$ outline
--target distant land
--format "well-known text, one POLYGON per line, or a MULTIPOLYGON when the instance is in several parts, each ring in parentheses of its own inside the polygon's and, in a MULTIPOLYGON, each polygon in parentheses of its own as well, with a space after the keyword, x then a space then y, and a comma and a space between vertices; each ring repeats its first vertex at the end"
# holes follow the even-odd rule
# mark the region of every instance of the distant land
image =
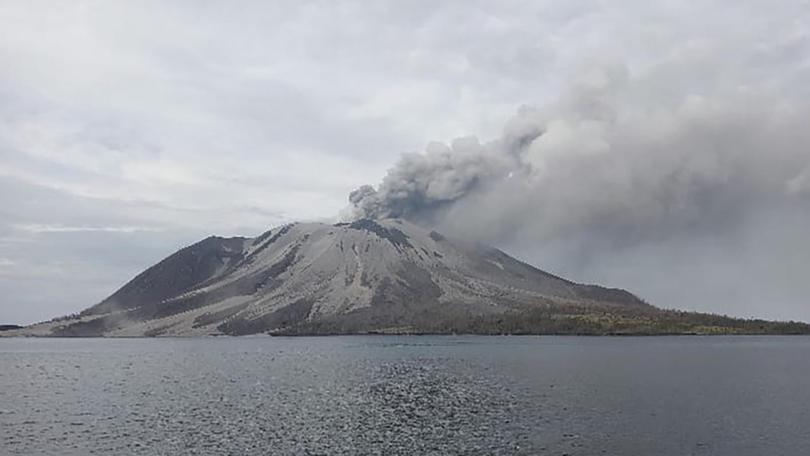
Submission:
POLYGON ((517 260, 496 248, 452 239, 399 219, 372 220, 362 219, 348 224, 294 223, 271 230, 255 238, 210 237, 181 250, 143 272, 106 299, 80 313, 25 327, 3 326, 2 336, 131 337, 228 335, 451 334, 663 335, 673 334, 810 334, 810 324, 741 319, 709 314, 658 309, 624 290, 576 283, 548 273, 517 260))
POLYGON ((10 325, 6 324, 8 325, 0 325, 0 331, 6 331, 22 329, 24 327, 17 325, 10 325))

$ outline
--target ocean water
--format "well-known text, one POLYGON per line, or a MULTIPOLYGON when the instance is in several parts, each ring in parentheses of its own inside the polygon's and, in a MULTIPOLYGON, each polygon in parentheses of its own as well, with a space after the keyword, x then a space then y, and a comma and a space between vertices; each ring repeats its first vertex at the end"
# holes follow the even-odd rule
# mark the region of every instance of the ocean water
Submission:
POLYGON ((143 454, 402 455, 600 455, 810 455, 810 337, 651 337, 647 338, 414 336, 359 336, 302 338, 100 339, 0 339, 0 454, 143 454))

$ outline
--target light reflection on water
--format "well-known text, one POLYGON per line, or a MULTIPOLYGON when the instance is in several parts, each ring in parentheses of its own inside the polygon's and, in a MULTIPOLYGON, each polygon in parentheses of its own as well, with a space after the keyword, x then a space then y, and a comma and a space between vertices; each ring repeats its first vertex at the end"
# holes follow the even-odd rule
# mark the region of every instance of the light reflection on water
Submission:
POLYGON ((360 336, 304 338, 106 339, 0 339, 0 446, 3 454, 549 454, 761 455, 802 454, 810 445, 810 392, 807 387, 810 370, 810 337, 669 337, 643 338, 418 336, 360 336))

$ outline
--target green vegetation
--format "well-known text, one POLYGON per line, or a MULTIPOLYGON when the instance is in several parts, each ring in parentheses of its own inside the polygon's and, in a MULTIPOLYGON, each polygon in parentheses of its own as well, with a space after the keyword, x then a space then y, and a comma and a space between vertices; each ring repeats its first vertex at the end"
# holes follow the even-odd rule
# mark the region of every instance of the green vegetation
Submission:
POLYGON ((346 320, 324 321, 290 326, 273 332, 280 335, 312 335, 373 333, 386 334, 480 334, 545 335, 802 335, 810 335, 810 325, 799 322, 777 322, 758 319, 739 319, 721 315, 660 309, 650 306, 637 307, 621 306, 546 306, 546 307, 497 315, 475 316, 430 322, 421 321, 410 325, 404 323, 395 327, 380 329, 349 324, 346 320))
POLYGON ((775 322, 756 319, 737 319, 725 316, 692 312, 652 309, 618 309, 595 311, 591 309, 575 309, 562 312, 558 309, 546 309, 519 314, 512 314, 473 321, 468 328, 471 332, 484 333, 536 334, 611 335, 656 335, 679 334, 712 335, 756 334, 810 334, 810 325, 797 322, 775 322))

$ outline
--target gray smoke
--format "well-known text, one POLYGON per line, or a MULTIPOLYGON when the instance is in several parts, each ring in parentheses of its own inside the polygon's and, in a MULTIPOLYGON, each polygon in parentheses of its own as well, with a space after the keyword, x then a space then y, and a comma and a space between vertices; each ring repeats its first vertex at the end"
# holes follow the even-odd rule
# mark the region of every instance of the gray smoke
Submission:
POLYGON ((516 164, 515 160, 501 153, 491 145, 482 146, 475 137, 454 139, 451 146, 439 143, 431 143, 424 154, 407 154, 390 170, 377 190, 367 184, 350 193, 349 200, 353 207, 352 215, 356 218, 374 218, 397 217, 424 219, 426 215, 446 210, 454 203, 494 182, 504 179, 516 164))
POLYGON ((810 293, 805 279, 787 280, 798 270, 807 271, 810 261, 810 108, 807 100, 777 86, 720 88, 704 93, 656 93, 661 77, 631 78, 623 68, 607 68, 585 77, 553 104, 538 108, 523 107, 506 125, 502 137, 482 145, 474 138, 455 139, 450 146, 434 143, 422 154, 404 155, 375 189, 365 185, 351 194, 349 217, 402 217, 461 236, 496 244, 537 264, 582 280, 605 281, 632 288, 660 305, 751 315, 810 317, 806 298, 810 293))

